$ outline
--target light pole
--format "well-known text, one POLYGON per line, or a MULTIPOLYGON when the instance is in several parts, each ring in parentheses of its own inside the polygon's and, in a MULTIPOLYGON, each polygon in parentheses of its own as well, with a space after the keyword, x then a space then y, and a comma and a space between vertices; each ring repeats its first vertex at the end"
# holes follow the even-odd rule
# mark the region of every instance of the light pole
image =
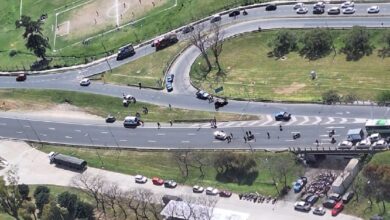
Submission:
POLYGON ((106 54, 105 59, 109 67, 111 73, 112 73, 112 69, 110 64, 107 58, 108 54, 105 46, 103 42, 103 40, 101 43, 104 49, 105 53, 106 54))

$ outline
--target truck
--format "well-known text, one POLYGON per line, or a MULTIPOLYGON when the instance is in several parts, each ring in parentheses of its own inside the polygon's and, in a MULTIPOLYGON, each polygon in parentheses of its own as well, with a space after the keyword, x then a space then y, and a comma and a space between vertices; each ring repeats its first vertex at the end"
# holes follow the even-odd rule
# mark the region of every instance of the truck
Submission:
POLYGON ((135 53, 134 46, 133 48, 132 44, 129 44, 120 48, 119 49, 116 60, 118 61, 133 56, 135 53))
POLYGON ((358 143, 359 142, 364 139, 364 133, 363 129, 359 128, 355 128, 357 129, 349 129, 347 135, 347 140, 353 143, 354 144, 358 143))
POLYGON ((156 51, 163 49, 174 44, 178 42, 178 39, 176 34, 171 33, 164 36, 153 41, 155 42, 152 43, 152 47, 155 47, 156 49, 156 51))
POLYGON ((87 163, 86 161, 78 158, 62 154, 55 152, 51 152, 48 154, 49 160, 50 158, 50 163, 53 163, 57 165, 58 166, 63 166, 71 169, 80 170, 82 171, 86 169, 87 163))

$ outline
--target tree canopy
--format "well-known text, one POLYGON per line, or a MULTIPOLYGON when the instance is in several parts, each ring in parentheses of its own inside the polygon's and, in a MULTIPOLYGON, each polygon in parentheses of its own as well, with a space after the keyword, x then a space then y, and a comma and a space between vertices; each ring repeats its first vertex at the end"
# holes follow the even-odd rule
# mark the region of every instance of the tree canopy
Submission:
POLYGON ((297 39, 294 33, 289 32, 291 31, 284 30, 280 30, 282 31, 278 31, 276 35, 270 44, 271 47, 272 45, 273 50, 272 52, 273 56, 277 57, 278 58, 282 57, 290 52, 295 50, 296 48, 297 50, 297 39))
POLYGON ((366 27, 356 26, 354 26, 349 32, 345 38, 344 41, 344 47, 340 50, 347 55, 347 60, 358 60, 364 56, 367 56, 371 54, 373 50, 373 46, 370 43, 370 37, 366 27))
POLYGON ((303 45, 303 46, 300 50, 300 55, 311 60, 313 60, 321 58, 329 54, 330 52, 333 48, 333 40, 331 34, 328 30, 324 29, 317 28, 306 32, 300 40, 300 41, 303 45))

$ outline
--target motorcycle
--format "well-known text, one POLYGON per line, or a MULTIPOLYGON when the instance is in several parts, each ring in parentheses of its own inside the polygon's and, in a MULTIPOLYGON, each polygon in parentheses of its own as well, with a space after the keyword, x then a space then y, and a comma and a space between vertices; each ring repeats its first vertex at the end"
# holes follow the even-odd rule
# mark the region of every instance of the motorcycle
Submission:
POLYGON ((243 12, 244 17, 245 16, 249 14, 248 13, 245 9, 243 12))
POLYGON ((331 136, 335 135, 335 130, 333 130, 329 132, 329 137, 333 137, 331 136))
POLYGON ((333 144, 337 143, 336 142, 335 138, 333 137, 332 136, 331 143, 333 144))

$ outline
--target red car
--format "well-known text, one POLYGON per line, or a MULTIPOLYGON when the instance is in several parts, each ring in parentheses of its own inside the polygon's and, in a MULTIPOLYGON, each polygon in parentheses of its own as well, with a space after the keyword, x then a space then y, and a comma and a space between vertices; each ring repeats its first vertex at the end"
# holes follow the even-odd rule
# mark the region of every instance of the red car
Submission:
POLYGON ((153 177, 152 179, 152 183, 155 185, 163 185, 164 184, 164 180, 158 177, 153 177))
POLYGON ((337 215, 343 210, 344 206, 341 200, 340 202, 336 203, 336 204, 333 208, 331 212, 332 216, 336 216, 337 215))
POLYGON ((222 197, 228 197, 226 198, 231 197, 232 193, 231 192, 226 190, 222 190, 222 192, 221 190, 219 194, 221 198, 222 197))

